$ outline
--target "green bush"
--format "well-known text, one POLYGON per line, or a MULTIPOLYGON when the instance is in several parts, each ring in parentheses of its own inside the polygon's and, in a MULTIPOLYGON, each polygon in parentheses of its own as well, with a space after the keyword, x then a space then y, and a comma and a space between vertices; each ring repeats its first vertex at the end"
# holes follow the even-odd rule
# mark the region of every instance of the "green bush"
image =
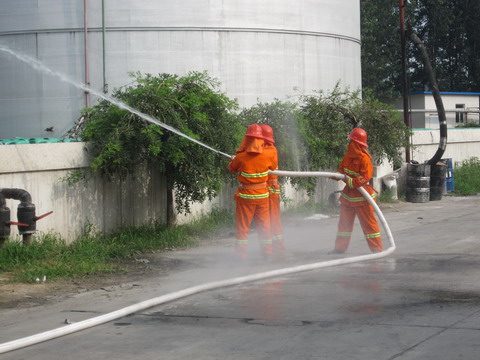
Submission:
POLYGON ((214 237, 223 229, 232 227, 233 214, 228 211, 213 210, 210 214, 201 216, 190 224, 168 227, 162 224, 154 224, 122 229, 113 234, 95 234, 87 230, 84 235, 76 239, 70 246, 57 234, 39 234, 30 246, 23 246, 21 242, 7 241, 0 251, 0 272, 8 272, 12 281, 35 282, 37 278, 41 281, 44 276, 50 281, 56 279, 82 277, 89 275, 112 273, 122 270, 119 260, 128 259, 138 254, 159 251, 165 251, 198 245, 202 240, 214 237))
POLYGON ((454 171, 455 187, 455 193, 459 195, 474 195, 480 192, 480 159, 476 157, 471 158, 463 161, 460 166, 455 167, 454 171))
POLYGON ((107 100, 102 100, 96 105, 84 111, 85 119, 82 125, 81 139, 89 143, 89 151, 93 158, 87 173, 73 173, 64 180, 70 183, 82 180, 90 173, 98 172, 107 180, 123 179, 129 176, 138 176, 143 166, 155 164, 156 169, 166 177, 167 223, 172 226, 175 221, 174 213, 189 213, 191 203, 214 199, 219 193, 225 183, 233 177, 228 171, 226 158, 211 151, 206 151, 193 141, 179 135, 180 133, 214 149, 220 149, 228 154, 233 154, 243 135, 244 130, 236 118, 237 102, 227 97, 220 89, 220 83, 205 72, 191 72, 184 76, 168 74, 153 75, 136 73, 131 74, 134 81, 127 86, 115 90, 112 96, 138 111, 134 113, 120 108, 107 100), (144 120, 146 115, 157 120, 157 124, 144 120))
POLYGON ((468 122, 468 123, 456 125, 455 128, 476 128, 480 127, 480 123, 468 122))

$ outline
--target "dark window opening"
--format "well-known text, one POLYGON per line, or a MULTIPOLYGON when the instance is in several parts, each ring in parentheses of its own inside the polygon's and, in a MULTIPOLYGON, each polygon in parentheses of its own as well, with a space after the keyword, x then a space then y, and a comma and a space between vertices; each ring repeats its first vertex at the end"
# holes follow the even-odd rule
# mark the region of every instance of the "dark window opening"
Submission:
MULTIPOLYGON (((463 123, 464 121, 464 112, 456 112, 456 123, 463 123)), ((455 107, 457 109, 465 109, 465 104, 456 104, 455 107)))

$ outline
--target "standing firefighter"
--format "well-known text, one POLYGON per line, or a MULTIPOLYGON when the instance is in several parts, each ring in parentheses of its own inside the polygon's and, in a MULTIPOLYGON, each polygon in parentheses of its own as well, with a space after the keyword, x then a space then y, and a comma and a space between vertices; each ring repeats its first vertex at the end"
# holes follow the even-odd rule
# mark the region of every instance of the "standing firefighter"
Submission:
POLYGON ((334 250, 328 253, 335 254, 345 253, 349 245, 354 224, 355 216, 358 216, 361 226, 369 247, 372 252, 379 252, 383 250, 379 227, 375 217, 373 208, 356 188, 363 187, 374 200, 377 192, 369 185, 369 181, 373 174, 373 168, 370 155, 367 150, 367 133, 362 128, 354 128, 348 137, 349 141, 348 149, 337 171, 348 176, 345 180, 346 184, 341 194, 340 201, 341 202, 338 229, 334 250))
POLYGON ((256 225, 261 245, 262 254, 267 257, 272 255, 272 241, 270 231, 269 194, 267 187, 268 172, 277 168, 277 163, 276 159, 270 151, 264 151, 264 143, 261 126, 253 124, 248 127, 245 136, 240 147, 237 151, 237 154, 228 166, 229 171, 238 174, 237 178, 241 185, 237 190, 235 195, 236 205, 236 237, 235 250, 238 257, 244 260, 248 255, 248 236, 252 220, 255 220, 256 225))
MULTIPOLYGON (((283 232, 281 221, 280 198, 281 193, 279 184, 278 183, 278 176, 269 174, 267 183, 269 192, 270 216, 270 224, 272 239, 273 253, 280 256, 283 256, 285 252, 285 248, 283 232)), ((265 152, 271 152, 276 161, 278 168, 278 156, 276 147, 273 145, 275 144, 273 130, 269 125, 261 124, 262 132, 265 143, 265 152)))

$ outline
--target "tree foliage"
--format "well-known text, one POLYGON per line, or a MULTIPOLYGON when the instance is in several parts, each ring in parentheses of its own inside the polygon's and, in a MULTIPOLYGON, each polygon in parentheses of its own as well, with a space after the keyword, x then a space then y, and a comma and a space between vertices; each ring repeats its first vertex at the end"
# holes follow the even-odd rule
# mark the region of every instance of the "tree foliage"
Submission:
POLYGON ((361 39, 362 43, 361 50, 362 78, 362 85, 364 89, 371 89, 380 100, 388 100, 400 96, 401 92, 401 53, 400 42, 398 0, 385 0, 381 1, 373 0, 361 0, 361 39))
MULTIPOLYGON (((317 171, 321 169, 336 170, 346 150, 347 137, 353 128, 360 127, 367 131, 368 137, 369 150, 376 164, 382 163, 385 159, 395 165, 401 163, 401 151, 408 143, 408 138, 410 131, 405 125, 397 112, 390 106, 382 103, 376 99, 367 91, 361 99, 359 90, 352 92, 347 89, 342 90, 337 85, 331 93, 318 92, 314 95, 303 97, 301 108, 301 130, 302 136, 305 140, 308 153, 309 171, 317 171)), ((313 192, 313 183, 310 182, 306 189, 313 192)))
MULTIPOLYGON (((480 87, 480 34, 477 30, 480 25, 480 2, 468 0, 412 0, 406 2, 405 17, 406 27, 410 27, 423 41, 436 75, 440 91, 477 91, 480 87)), ((397 0, 361 0, 362 73, 363 88, 372 90, 376 97, 384 101, 399 96, 401 89, 400 73, 401 69, 400 58, 400 20, 397 0)), ((407 49, 409 88, 413 91, 427 91, 430 85, 419 52, 407 37, 407 49)))
MULTIPOLYGON (((480 10, 480 2, 468 0, 414 0, 409 5, 411 9, 410 22, 414 30, 424 42, 430 59, 435 70, 439 87, 445 91, 478 91, 480 83, 479 73, 480 37, 477 30, 480 25, 480 19, 478 15, 480 10)), ((412 75, 412 89, 423 89, 423 84, 428 84, 425 74, 420 71, 415 71, 412 75)), ((412 65, 420 67, 416 58, 412 65)))
MULTIPOLYGON (((376 163, 379 164, 385 160, 396 165, 401 163, 401 151, 406 144, 410 132, 404 124, 397 111, 392 107, 382 103, 372 96, 370 92, 364 93, 362 98, 359 91, 352 92, 347 89, 341 89, 338 84, 331 93, 319 91, 313 95, 304 96, 300 98, 298 103, 286 103, 278 101, 271 103, 259 103, 248 109, 244 109, 240 115, 242 123, 246 126, 252 123, 265 123, 273 127, 275 135, 276 144, 279 154, 279 168, 285 170, 316 171, 336 171, 339 164, 346 150, 347 136, 354 127, 363 127, 369 135, 369 149, 376 163)), ((316 178, 291 178, 292 184, 304 189, 311 195, 315 192, 316 178)))
MULTIPOLYGON (((399 151, 405 146, 409 132, 397 112, 377 100, 367 91, 361 98, 359 91, 341 90, 338 84, 331 93, 318 92, 313 95, 300 97, 297 103, 276 101, 269 103, 259 103, 236 114, 237 104, 218 90, 218 82, 204 73, 192 72, 183 77, 167 74, 157 76, 133 74, 134 81, 131 85, 115 90, 114 97, 140 112, 146 114, 215 149, 234 154, 247 126, 252 123, 267 124, 273 128, 278 151, 280 168, 286 170, 335 171, 346 149, 346 137, 354 127, 362 127, 368 132, 370 149, 375 161, 379 163, 386 160, 394 163, 401 160, 399 151)), ((82 134, 83 140, 88 141, 94 158, 90 168, 98 171, 106 178, 134 176, 140 165, 154 164, 167 178, 167 214, 173 213, 173 191, 175 195, 177 212, 189 212, 191 204, 215 197, 224 183, 233 177, 226 171, 226 162, 224 158, 177 134, 145 120, 134 113, 122 109, 108 101, 101 101, 97 105, 85 111, 86 119, 82 134)), ((291 182, 313 194, 315 189, 315 178, 291 178, 291 182)), ((169 224, 173 223, 173 214, 167 218, 169 224)))
MULTIPOLYGON (((211 151, 202 151, 201 146, 157 125, 148 122, 137 115, 122 109, 104 99, 98 105, 86 110, 86 122, 83 129, 82 138, 90 143, 94 158, 91 166, 107 178, 118 176, 122 178, 134 174, 141 164, 155 164, 166 177, 168 192, 175 191, 176 211, 181 212, 190 212, 190 203, 212 198, 217 195, 227 177, 226 159, 211 151)), ((115 90, 113 96, 139 111, 150 116, 215 149, 232 153, 243 133, 233 112, 238 104, 219 91, 219 83, 206 73, 192 72, 183 77, 167 74, 153 75, 131 74, 135 81, 131 85, 115 90)))
MULTIPOLYGON (((298 118, 299 114, 297 104, 289 102, 283 102, 278 99, 271 103, 258 103, 249 108, 244 109, 239 115, 240 120, 245 127, 253 123, 264 124, 271 126, 274 132, 275 143, 278 153, 279 165, 282 170, 299 170, 306 166, 306 150, 303 141, 300 136, 298 126, 298 118)), ((278 179, 283 182, 285 178, 278 179)))

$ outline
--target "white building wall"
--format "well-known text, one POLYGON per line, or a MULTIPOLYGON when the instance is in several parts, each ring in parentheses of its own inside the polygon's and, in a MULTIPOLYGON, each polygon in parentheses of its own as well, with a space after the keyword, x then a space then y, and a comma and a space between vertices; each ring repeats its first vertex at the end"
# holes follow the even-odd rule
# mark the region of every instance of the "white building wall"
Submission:
MULTIPOLYGON (((447 131, 447 145, 444 153, 441 159, 452 159, 454 168, 459 165, 465 160, 475 157, 480 157, 480 128, 469 128, 465 129, 459 128, 449 128, 447 131)), ((438 149, 440 134, 440 130, 422 129, 415 129, 411 138, 412 148, 411 160, 416 161, 419 163, 424 163, 432 158, 438 149)), ((382 177, 393 172, 392 164, 384 163, 376 168, 376 176, 374 179, 374 187, 378 190, 382 190, 382 177)), ((406 180, 406 163, 404 163, 400 171, 399 188, 403 188, 406 180)))
MULTIPOLYGON (((468 123, 479 123, 479 109, 480 96, 475 93, 441 93, 442 102, 446 112, 447 126, 451 129, 460 124, 468 123), (463 121, 456 123, 456 111, 463 112, 463 121), (456 104, 461 104, 465 105, 465 110, 456 109, 456 104)), ((432 94, 428 93, 422 93, 420 94, 414 94, 410 96, 410 106, 412 110, 411 116, 412 120, 412 127, 416 129, 439 129, 438 114, 436 107, 435 101, 432 94), (414 110, 426 110, 420 112, 414 110)), ((401 105, 399 101, 395 101, 395 106, 400 109, 401 105)))
MULTIPOLYGON (((426 114, 422 113, 411 113, 412 124, 412 128, 425 128, 426 126, 426 114)), ((420 95, 416 96, 415 95, 410 97, 410 105, 412 109, 425 109, 425 97, 420 95)))
MULTIPOLYGON (((471 128, 467 129, 457 128, 449 128, 447 131, 447 146, 443 155, 442 158, 451 158, 454 163, 461 162, 472 157, 480 157, 480 128, 471 128)), ((422 163, 432 158, 437 151, 440 137, 440 130, 415 130, 412 139, 413 148, 412 153, 412 159, 422 163)))

